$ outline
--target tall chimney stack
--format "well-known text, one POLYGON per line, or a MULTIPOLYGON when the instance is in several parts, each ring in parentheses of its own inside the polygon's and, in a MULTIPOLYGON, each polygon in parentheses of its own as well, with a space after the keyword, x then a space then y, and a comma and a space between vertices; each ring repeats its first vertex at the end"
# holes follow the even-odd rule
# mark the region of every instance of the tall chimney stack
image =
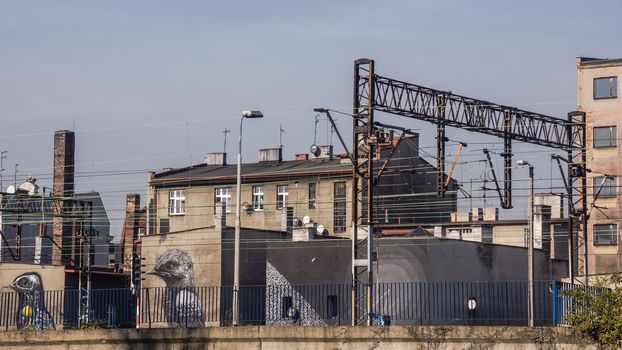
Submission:
POLYGON ((68 210, 71 204, 71 200, 66 200, 74 196, 74 167, 75 145, 75 136, 74 132, 66 130, 55 131, 54 138, 53 196, 57 199, 54 204, 53 233, 53 238, 54 244, 52 248, 52 264, 57 265, 61 265, 69 262, 74 252, 72 248, 73 241, 71 224, 62 218, 62 214, 68 210))
POLYGON ((134 251, 134 240, 138 238, 138 229, 140 217, 137 212, 140 208, 140 194, 128 194, 126 198, 126 217, 123 232, 123 263, 124 271, 131 271, 132 263, 132 258, 134 251))

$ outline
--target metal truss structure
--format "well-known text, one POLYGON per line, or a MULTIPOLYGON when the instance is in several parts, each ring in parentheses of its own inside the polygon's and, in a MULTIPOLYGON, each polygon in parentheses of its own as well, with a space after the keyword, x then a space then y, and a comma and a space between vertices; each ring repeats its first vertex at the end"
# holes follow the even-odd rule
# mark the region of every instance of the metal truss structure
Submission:
POLYGON ((352 207, 353 219, 352 264, 353 289, 352 294, 352 324, 371 323, 371 312, 373 284, 372 264, 375 256, 374 241, 374 229, 375 223, 373 202, 375 177, 374 160, 378 143, 378 130, 374 118, 375 111, 388 113, 432 123, 437 126, 437 195, 441 197, 445 195, 445 144, 448 140, 445 135, 445 128, 452 127, 499 137, 504 140, 504 168, 503 189, 499 191, 502 208, 512 208, 512 141, 519 141, 567 151, 568 177, 566 184, 568 198, 569 226, 570 274, 574 281, 577 271, 587 275, 587 256, 578 259, 576 270, 572 259, 577 256, 573 242, 574 233, 581 230, 583 234, 577 245, 583 248, 587 233, 586 169, 585 138, 586 134, 585 115, 581 112, 570 112, 566 120, 549 116, 429 88, 377 75, 374 69, 374 61, 370 59, 359 59, 354 62, 353 111, 353 146, 352 155, 354 170, 353 203, 352 207))

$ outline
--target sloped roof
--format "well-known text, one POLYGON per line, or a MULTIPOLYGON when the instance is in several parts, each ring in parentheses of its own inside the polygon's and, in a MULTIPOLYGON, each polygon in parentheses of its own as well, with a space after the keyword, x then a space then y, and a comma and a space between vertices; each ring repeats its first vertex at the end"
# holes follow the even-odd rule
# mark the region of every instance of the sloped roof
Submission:
MULTIPOLYGON (((317 176, 326 175, 335 176, 342 175, 346 176, 352 174, 352 164, 348 161, 343 162, 339 159, 315 159, 311 160, 295 160, 279 162, 262 162, 241 164, 242 181, 265 180, 284 178, 317 176)), ((191 183, 196 184, 229 183, 236 180, 237 170, 237 165, 212 165, 200 164, 188 167, 167 171, 155 174, 150 184, 157 187, 179 186, 191 183)))

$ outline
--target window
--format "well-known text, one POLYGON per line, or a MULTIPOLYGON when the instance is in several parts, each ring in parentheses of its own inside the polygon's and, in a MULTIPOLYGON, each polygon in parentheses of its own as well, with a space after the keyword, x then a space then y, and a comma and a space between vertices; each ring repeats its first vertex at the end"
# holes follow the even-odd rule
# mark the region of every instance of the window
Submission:
POLYGON ((329 319, 336 318, 338 315, 338 302, 337 295, 327 295, 326 304, 326 318, 329 319))
POLYGON ((230 188, 228 187, 223 187, 219 188, 215 188, 215 198, 214 213, 216 213, 216 208, 218 207, 217 203, 222 203, 222 204, 225 208, 226 213, 230 213, 231 211, 231 197, 230 188))
POLYGON ((276 207, 277 209, 281 209, 287 206, 288 202, 288 185, 278 185, 277 187, 276 202, 276 207))
POLYGON ((317 184, 315 183, 309 183, 308 196, 308 207, 309 209, 313 209, 317 208, 316 194, 317 184))
POLYGON ((185 214, 185 190, 170 190, 169 193, 169 215, 181 215, 185 214))
POLYGON ((594 245, 617 245, 617 240, 618 230, 616 224, 598 224, 593 226, 593 231, 594 245))
POLYGON ((160 219, 160 223, 159 225, 160 229, 159 232, 160 234, 164 234, 169 232, 169 219, 160 219))
POLYGON ((615 98, 617 97, 617 77, 603 77, 594 79, 594 92, 593 90, 594 99, 598 99, 615 98))
POLYGON ((284 318, 289 318, 288 312, 290 307, 294 306, 293 305, 293 298, 290 296, 284 296, 286 297, 282 297, 282 302, 281 317, 284 318))
POLYGON ((334 182, 334 197, 333 220, 334 232, 337 233, 346 232, 346 182, 334 182))
POLYGON ((594 147, 615 147, 617 144, 617 126, 608 126, 606 127, 593 127, 593 143, 594 147))
POLYGON ((598 198, 607 197, 615 197, 617 194, 616 181, 616 177, 608 177, 601 176, 597 177, 593 177, 593 195, 595 198, 598 192, 598 198))
POLYGON ((253 195, 252 199, 253 209, 256 211, 263 211, 264 193, 263 186, 259 185, 260 186, 253 186, 253 195))

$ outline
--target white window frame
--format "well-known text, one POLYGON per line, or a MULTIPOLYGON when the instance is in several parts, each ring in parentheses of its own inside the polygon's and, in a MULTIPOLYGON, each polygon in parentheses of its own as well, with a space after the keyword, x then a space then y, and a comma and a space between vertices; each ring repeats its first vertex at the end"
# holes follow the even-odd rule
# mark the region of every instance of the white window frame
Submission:
POLYGON ((217 203, 224 203, 225 207, 225 212, 227 213, 231 213, 231 192, 230 187, 219 187, 215 188, 215 200, 214 205, 216 209, 217 203))
POLYGON ((181 215, 185 215, 185 190, 181 189, 175 190, 169 190, 169 216, 181 215))
POLYGON ((252 187, 252 203, 254 211, 263 211, 264 209, 264 186, 262 185, 257 185, 252 187))
POLYGON ((288 197, 289 195, 288 190, 288 186, 289 185, 286 184, 282 185, 277 185, 276 198, 276 208, 278 209, 282 209, 288 206, 288 197))

